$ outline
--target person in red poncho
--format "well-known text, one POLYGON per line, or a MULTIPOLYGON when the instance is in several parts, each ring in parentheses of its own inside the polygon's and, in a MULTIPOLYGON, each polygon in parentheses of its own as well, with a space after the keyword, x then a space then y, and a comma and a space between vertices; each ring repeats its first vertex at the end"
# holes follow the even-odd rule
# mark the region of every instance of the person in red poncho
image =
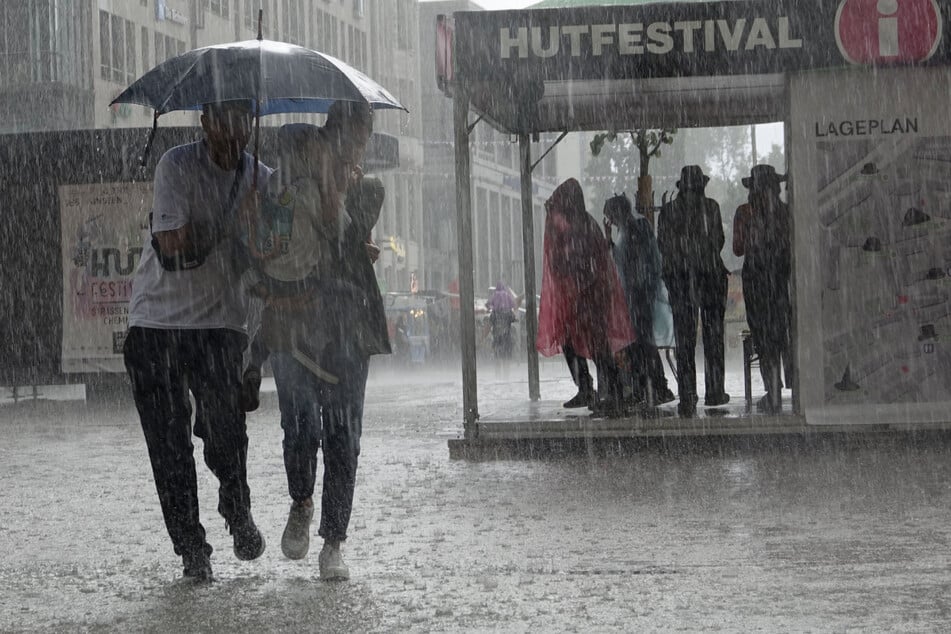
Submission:
POLYGON ((632 327, 615 265, 605 245, 604 237, 596 221, 586 211, 582 188, 575 179, 569 179, 560 185, 546 202, 542 288, 539 313, 539 326, 536 348, 544 357, 564 353, 572 378, 580 391, 563 405, 568 408, 589 406, 593 410, 614 413, 620 412, 620 384, 613 354, 635 341, 636 337, 632 327), (598 369, 600 401, 584 359, 593 359, 598 369))

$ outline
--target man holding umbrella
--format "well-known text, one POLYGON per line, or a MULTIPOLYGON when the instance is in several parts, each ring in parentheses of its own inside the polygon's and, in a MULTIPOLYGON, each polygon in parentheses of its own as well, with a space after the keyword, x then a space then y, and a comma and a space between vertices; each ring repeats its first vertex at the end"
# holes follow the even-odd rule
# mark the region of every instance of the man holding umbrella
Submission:
POLYGON ((124 357, 146 441, 164 519, 176 553, 182 557, 185 576, 200 581, 211 581, 210 547, 199 519, 196 473, 191 433, 202 439, 205 462, 220 482, 218 508, 232 534, 234 553, 240 560, 254 560, 264 552, 265 543, 252 518, 246 464, 248 442, 244 412, 241 406, 242 355, 246 345, 246 301, 239 288, 239 273, 234 256, 238 206, 250 189, 257 168, 257 182, 265 183, 271 171, 244 151, 251 134, 250 101, 230 101, 203 105, 201 120, 204 140, 170 149, 160 160, 155 171, 151 229, 134 280, 124 357), (195 400, 195 421, 192 427, 189 391, 195 400))

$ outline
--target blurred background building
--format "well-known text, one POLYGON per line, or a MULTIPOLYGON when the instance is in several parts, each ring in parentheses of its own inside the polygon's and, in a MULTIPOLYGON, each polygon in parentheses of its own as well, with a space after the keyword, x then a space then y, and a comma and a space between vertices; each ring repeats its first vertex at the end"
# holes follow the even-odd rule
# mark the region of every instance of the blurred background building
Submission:
MULTIPOLYGON (((421 3, 411 0, 3 0, 0 4, 0 133, 151 126, 152 112, 148 107, 108 105, 129 83, 160 62, 192 48, 257 37, 258 9, 263 9, 263 37, 295 43, 329 53, 363 71, 389 89, 410 112, 380 112, 375 131, 399 138, 400 167, 382 173, 388 196, 374 237, 384 250, 377 271, 383 290, 409 291, 414 278, 419 289, 447 290, 458 276, 452 138, 452 102, 437 89, 434 62, 436 14, 481 8, 468 0, 421 3)), ((521 289, 523 275, 517 142, 479 123, 472 136, 475 271, 477 296, 484 296, 499 278, 521 289)), ((554 152, 535 170, 536 239, 540 253, 542 204, 555 185, 556 161, 554 152)), ((159 125, 198 126, 198 113, 164 114, 159 125)), ((308 119, 300 115, 277 115, 262 119, 262 126, 308 119)))

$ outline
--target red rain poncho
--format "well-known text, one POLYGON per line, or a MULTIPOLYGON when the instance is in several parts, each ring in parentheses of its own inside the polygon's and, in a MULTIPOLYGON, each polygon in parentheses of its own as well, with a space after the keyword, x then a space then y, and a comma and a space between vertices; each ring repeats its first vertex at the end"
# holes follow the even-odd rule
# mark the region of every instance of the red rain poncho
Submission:
POLYGON ((580 184, 572 178, 560 185, 546 203, 542 286, 539 314, 539 327, 536 346, 541 355, 552 356, 561 353, 564 344, 569 344, 579 356, 590 359, 617 352, 636 340, 616 267, 608 251, 605 239, 596 221, 585 211, 584 198, 580 184))

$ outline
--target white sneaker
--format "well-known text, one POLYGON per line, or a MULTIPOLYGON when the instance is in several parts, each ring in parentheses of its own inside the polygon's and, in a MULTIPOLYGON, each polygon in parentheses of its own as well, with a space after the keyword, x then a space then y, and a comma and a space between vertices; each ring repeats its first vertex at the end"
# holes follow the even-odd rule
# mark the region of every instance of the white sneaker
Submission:
POLYGON ((318 559, 320 580, 345 580, 349 579, 349 570, 343 560, 339 543, 325 542, 318 559))
POLYGON ((283 554, 290 559, 302 559, 307 555, 309 548, 310 527, 314 511, 313 505, 294 501, 291 506, 281 543, 283 554))

